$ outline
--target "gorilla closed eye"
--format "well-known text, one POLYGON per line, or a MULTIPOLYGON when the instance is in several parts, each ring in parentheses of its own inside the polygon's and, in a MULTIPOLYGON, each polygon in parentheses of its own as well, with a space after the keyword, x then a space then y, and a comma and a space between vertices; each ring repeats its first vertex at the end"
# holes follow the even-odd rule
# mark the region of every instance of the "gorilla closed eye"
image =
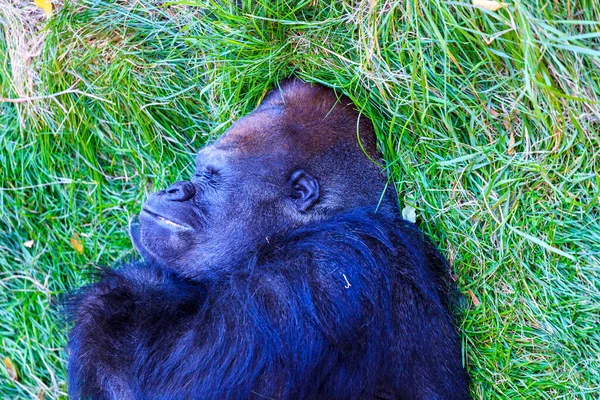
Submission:
POLYGON ((213 166, 207 166, 206 169, 205 169, 207 174, 214 175, 219 175, 221 170, 213 166))
POLYGON ((221 171, 222 170, 218 168, 213 166, 207 166, 203 168, 201 172, 196 171, 195 176, 199 177, 206 176, 219 175, 221 171))
POLYGON ((214 184, 220 176, 221 174, 221 169, 217 169, 216 167, 209 166, 204 168, 202 172, 197 172, 194 174, 194 178, 202 180, 210 184, 214 184))

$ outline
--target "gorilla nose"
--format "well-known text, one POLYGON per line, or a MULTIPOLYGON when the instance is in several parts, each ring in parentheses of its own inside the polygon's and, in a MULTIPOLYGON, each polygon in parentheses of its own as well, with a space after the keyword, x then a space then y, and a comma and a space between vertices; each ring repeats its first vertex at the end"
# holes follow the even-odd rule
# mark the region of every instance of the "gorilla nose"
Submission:
POLYGON ((194 197, 195 193, 195 189, 194 185, 190 182, 186 181, 181 181, 173 184, 165 190, 165 196, 168 200, 173 201, 177 201, 181 202, 186 201, 194 197))

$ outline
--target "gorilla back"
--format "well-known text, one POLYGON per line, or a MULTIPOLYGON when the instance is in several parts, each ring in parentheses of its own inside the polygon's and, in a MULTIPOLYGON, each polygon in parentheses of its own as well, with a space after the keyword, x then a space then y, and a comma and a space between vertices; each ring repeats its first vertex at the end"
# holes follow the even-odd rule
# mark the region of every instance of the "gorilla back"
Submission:
POLYGON ((150 196, 131 232, 132 240, 145 261, 102 271, 98 281, 74 295, 68 312, 74 321, 69 344, 69 392, 73 398, 112 399, 242 399, 247 398, 322 399, 465 399, 469 397, 466 371, 462 367, 460 346, 449 309, 450 285, 447 262, 413 224, 398 218, 394 190, 385 191, 387 178, 371 160, 379 160, 371 123, 359 117, 349 100, 325 88, 290 79, 271 93, 253 113, 234 124, 217 142, 199 151, 195 176, 150 196))

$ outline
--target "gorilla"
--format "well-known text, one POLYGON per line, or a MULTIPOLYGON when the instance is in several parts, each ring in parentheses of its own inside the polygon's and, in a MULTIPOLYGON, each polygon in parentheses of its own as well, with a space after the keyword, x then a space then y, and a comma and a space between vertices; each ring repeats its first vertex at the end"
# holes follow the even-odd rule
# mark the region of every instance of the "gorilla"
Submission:
POLYGON ((74 293, 67 309, 73 324, 69 340, 68 380, 70 396, 75 399, 468 399, 468 378, 462 364, 461 349, 451 311, 454 289, 447 262, 415 225, 399 217, 396 192, 387 185, 370 120, 360 116, 350 100, 325 87, 289 79, 270 92, 253 112, 233 124, 217 141, 198 151, 194 176, 151 195, 130 227, 131 239, 144 260, 101 271, 96 282, 74 293))

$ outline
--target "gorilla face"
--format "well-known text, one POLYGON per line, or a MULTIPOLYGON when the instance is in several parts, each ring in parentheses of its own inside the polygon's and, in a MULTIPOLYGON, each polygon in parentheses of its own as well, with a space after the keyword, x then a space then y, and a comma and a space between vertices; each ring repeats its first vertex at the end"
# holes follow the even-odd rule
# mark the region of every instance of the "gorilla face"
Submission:
MULTIPOLYGON (((269 242, 269 237, 348 208, 376 204, 385 185, 383 174, 362 152, 370 143, 358 144, 357 137, 358 115, 354 109, 342 104, 331 90, 295 81, 291 82, 266 98, 258 109, 236 123, 215 143, 200 150, 197 156, 195 175, 189 180, 175 183, 168 188, 151 195, 142 208, 138 222, 131 224, 131 236, 134 244, 147 261, 159 262, 191 278, 234 267, 252 254, 254 249, 269 242), (363 160, 347 166, 347 158, 363 160)), ((366 127, 368 139, 373 136, 370 125, 366 127)))
POLYGON ((252 249, 268 241, 270 235, 290 229, 307 219, 309 208, 319 200, 319 184, 313 176, 301 169, 294 169, 282 149, 289 147, 284 135, 271 136, 271 143, 259 143, 255 141, 256 133, 251 127, 259 123, 264 128, 274 123, 266 113, 255 113, 242 120, 215 143, 200 150, 197 155, 195 174, 189 181, 176 182, 166 189, 151 195, 143 206, 137 224, 132 224, 131 235, 135 245, 145 258, 163 263, 189 276, 193 276, 203 271, 226 268, 250 254, 252 249), (256 142, 249 153, 248 148, 250 139, 256 142), (265 146, 260 152, 255 146, 265 146))

